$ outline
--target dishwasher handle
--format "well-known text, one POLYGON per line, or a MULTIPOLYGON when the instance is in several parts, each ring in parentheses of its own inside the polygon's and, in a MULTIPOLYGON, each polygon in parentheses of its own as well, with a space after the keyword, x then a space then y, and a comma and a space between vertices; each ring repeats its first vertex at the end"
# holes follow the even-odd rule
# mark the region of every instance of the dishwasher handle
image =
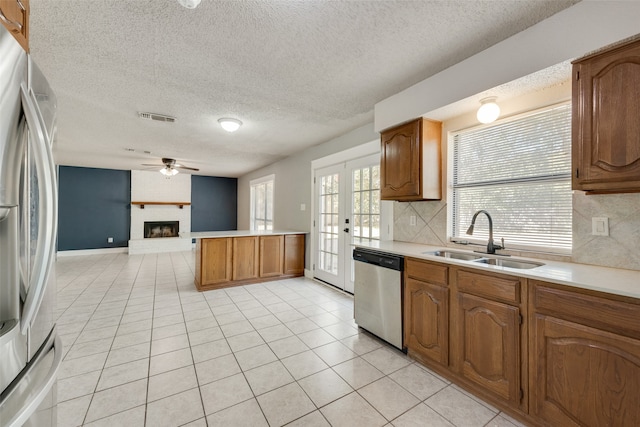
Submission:
POLYGON ((404 271, 404 257, 397 255, 373 250, 366 248, 355 248, 353 251, 353 260, 381 267, 398 271, 404 271))

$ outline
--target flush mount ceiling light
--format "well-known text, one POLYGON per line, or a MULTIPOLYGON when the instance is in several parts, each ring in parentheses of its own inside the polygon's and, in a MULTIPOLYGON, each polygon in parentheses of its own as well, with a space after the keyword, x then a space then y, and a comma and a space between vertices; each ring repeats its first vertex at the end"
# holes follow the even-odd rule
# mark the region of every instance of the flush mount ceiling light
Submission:
POLYGON ((478 121, 484 124, 492 123, 499 117, 500 113, 500 109, 496 102, 497 97, 487 97, 480 100, 481 105, 477 112, 477 117, 478 121))
POLYGON ((194 9, 200 4, 201 0, 178 0, 178 3, 182 6, 188 9, 194 9))
POLYGON ((166 168, 159 169, 160 173, 168 177, 173 176, 174 176, 180 172, 176 169, 168 167, 164 167, 166 168))
POLYGON ((243 123, 239 120, 231 118, 222 118, 218 120, 218 121, 222 128, 228 132, 234 132, 238 130, 242 124, 243 123))

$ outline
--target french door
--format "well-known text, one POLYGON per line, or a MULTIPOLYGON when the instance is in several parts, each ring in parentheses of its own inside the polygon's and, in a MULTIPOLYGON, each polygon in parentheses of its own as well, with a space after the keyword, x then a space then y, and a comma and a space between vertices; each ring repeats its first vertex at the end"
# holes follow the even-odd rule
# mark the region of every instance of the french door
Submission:
POLYGON ((383 209, 380 200, 379 155, 373 155, 316 170, 314 176, 316 204, 315 227, 316 239, 314 277, 347 291, 353 293, 353 266, 352 251, 355 244, 379 239, 387 234, 381 225, 388 209, 383 209))

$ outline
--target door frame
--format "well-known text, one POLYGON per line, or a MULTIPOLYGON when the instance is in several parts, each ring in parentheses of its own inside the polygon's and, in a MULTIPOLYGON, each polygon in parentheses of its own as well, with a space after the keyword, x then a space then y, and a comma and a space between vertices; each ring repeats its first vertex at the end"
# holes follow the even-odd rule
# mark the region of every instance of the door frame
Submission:
MULTIPOLYGON (((311 202, 311 208, 310 259, 311 265, 309 271, 308 277, 313 279, 315 274, 315 266, 317 258, 317 230, 314 222, 317 216, 317 202, 316 185, 314 181, 316 170, 353 161, 375 154, 380 154, 380 141, 377 139, 367 143, 320 158, 312 160, 310 172, 311 202)), ((381 222, 380 226, 381 240, 393 240, 393 202, 381 201, 381 222)))

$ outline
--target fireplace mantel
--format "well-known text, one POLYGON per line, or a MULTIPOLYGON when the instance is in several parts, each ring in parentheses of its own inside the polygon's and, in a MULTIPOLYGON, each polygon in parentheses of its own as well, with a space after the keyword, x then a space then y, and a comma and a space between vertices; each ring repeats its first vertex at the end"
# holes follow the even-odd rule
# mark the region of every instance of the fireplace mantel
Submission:
POLYGON ((144 209, 145 205, 173 205, 178 206, 182 210, 183 206, 187 206, 191 205, 191 202, 164 202, 142 201, 133 201, 132 200, 131 205, 139 205, 140 209, 144 209))

